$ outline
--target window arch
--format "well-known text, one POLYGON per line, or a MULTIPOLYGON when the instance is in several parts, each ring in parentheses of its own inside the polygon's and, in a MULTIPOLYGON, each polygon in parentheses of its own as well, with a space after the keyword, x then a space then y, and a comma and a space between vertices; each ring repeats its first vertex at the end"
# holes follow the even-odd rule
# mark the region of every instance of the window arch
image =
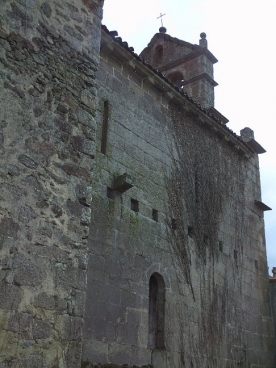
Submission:
POLYGON ((181 72, 177 71, 174 72, 170 74, 169 74, 167 78, 174 84, 178 87, 181 88, 182 86, 183 78, 183 74, 181 72))
POLYGON ((149 348, 156 349, 164 349, 165 346, 164 341, 164 336, 165 314, 165 284, 162 276, 158 273, 154 273, 150 278, 149 283, 149 339, 148 344, 149 348))
POLYGON ((163 56, 163 47, 162 45, 158 45, 155 49, 153 60, 153 66, 156 67, 161 65, 162 64, 163 56))

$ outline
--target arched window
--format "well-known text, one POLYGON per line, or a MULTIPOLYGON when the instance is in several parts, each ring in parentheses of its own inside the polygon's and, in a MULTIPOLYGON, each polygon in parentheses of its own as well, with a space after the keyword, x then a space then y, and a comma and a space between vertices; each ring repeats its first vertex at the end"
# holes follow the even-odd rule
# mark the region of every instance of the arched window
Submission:
POLYGON ((163 278, 159 273, 155 273, 150 277, 149 284, 149 344, 149 348, 156 349, 164 349, 165 346, 164 341, 164 336, 165 314, 165 286, 163 278))
POLYGON ((174 84, 178 87, 180 88, 182 87, 183 75, 181 72, 177 71, 175 72, 174 72, 168 75, 167 78, 174 84))
POLYGON ((163 56, 163 47, 164 46, 160 45, 155 48, 155 51, 153 59, 153 66, 156 67, 160 66, 162 64, 163 56))

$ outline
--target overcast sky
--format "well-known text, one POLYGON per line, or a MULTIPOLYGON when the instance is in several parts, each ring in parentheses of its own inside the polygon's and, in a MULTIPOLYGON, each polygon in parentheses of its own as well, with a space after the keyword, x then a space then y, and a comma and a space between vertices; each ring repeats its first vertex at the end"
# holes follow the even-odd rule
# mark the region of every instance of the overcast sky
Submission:
POLYGON ((266 149, 267 153, 259 155, 261 171, 262 193, 262 201, 274 210, 265 212, 266 237, 269 271, 276 265, 276 125, 276 75, 275 71, 276 65, 276 0, 169 0, 105 0, 103 24, 110 30, 117 30, 120 37, 136 50, 134 51, 139 54, 158 30, 161 24, 157 17, 161 12, 166 14, 163 21, 169 35, 189 42, 198 44, 200 32, 206 32, 209 50, 214 54, 219 61, 215 66, 215 80, 220 85, 215 88, 215 108, 229 119, 228 127, 238 134, 240 130, 247 126, 254 130, 256 140, 266 149))

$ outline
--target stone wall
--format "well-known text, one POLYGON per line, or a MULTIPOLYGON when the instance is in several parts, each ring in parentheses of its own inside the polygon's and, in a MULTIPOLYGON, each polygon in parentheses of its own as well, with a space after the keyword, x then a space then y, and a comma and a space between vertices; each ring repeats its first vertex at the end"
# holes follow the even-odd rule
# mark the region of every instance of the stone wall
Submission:
POLYGON ((162 367, 273 367, 274 335, 269 307, 267 266, 264 239, 263 214, 255 205, 255 199, 260 200, 259 168, 257 155, 248 151, 241 141, 186 98, 167 86, 145 66, 133 59, 132 55, 104 32, 100 68, 97 74, 100 83, 99 92, 100 103, 95 117, 101 126, 103 121, 105 101, 108 101, 107 153, 101 153, 102 131, 98 128, 95 173, 93 180, 93 204, 88 256, 88 278, 84 333, 83 362, 108 364, 162 367), (165 283, 165 348, 149 348, 149 281, 152 275, 159 275, 165 283), (133 179, 134 186, 122 193, 116 189, 116 178, 125 173, 133 179))
POLYGON ((1 151, 0 164, 1 191, 0 220, 0 351, 0 368, 17 367, 80 367, 82 340, 82 329, 85 299, 87 259, 87 242, 91 212, 91 180, 94 166, 96 123, 94 116, 98 102, 95 80, 100 42, 100 28, 103 0, 46 1, 34 0, 3 1, 0 5, 0 112, 0 147, 1 151))
POLYGON ((260 199, 259 169, 257 156, 232 133, 158 76, 103 30, 101 66, 99 70, 100 27, 103 0, 44 1, 40 0, 4 0, 0 6, 0 112, 0 175, 1 179, 0 230, 0 368, 109 367, 230 367, 273 368, 274 339, 269 304, 263 214, 254 203, 260 199), (153 275, 159 283, 159 313, 163 313, 158 322, 164 338, 164 344, 149 343, 149 281, 153 275), (106 151, 101 147, 105 131, 102 127, 104 121, 107 129, 106 151))
MULTIPOLYGON (((270 283, 269 285, 270 287, 270 291, 271 303, 272 313, 274 324, 274 330, 276 334, 276 281, 275 274, 276 268, 274 267, 273 269, 274 273, 274 277, 269 279, 270 283)), ((276 349, 275 351, 275 361, 276 359, 276 349)))

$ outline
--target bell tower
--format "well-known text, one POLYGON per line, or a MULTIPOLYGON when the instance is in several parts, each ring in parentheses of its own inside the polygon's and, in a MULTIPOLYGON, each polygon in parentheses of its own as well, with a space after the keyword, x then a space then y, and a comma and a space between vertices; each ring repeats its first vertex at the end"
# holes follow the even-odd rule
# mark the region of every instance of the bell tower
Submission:
POLYGON ((142 51, 140 55, 155 68, 162 72, 172 83, 182 89, 205 109, 214 108, 214 87, 218 85, 214 80, 213 69, 213 65, 218 61, 212 53, 208 49, 208 45, 205 32, 200 34, 199 45, 194 44, 172 37, 166 33, 166 28, 162 26, 152 39, 146 48, 142 51))

